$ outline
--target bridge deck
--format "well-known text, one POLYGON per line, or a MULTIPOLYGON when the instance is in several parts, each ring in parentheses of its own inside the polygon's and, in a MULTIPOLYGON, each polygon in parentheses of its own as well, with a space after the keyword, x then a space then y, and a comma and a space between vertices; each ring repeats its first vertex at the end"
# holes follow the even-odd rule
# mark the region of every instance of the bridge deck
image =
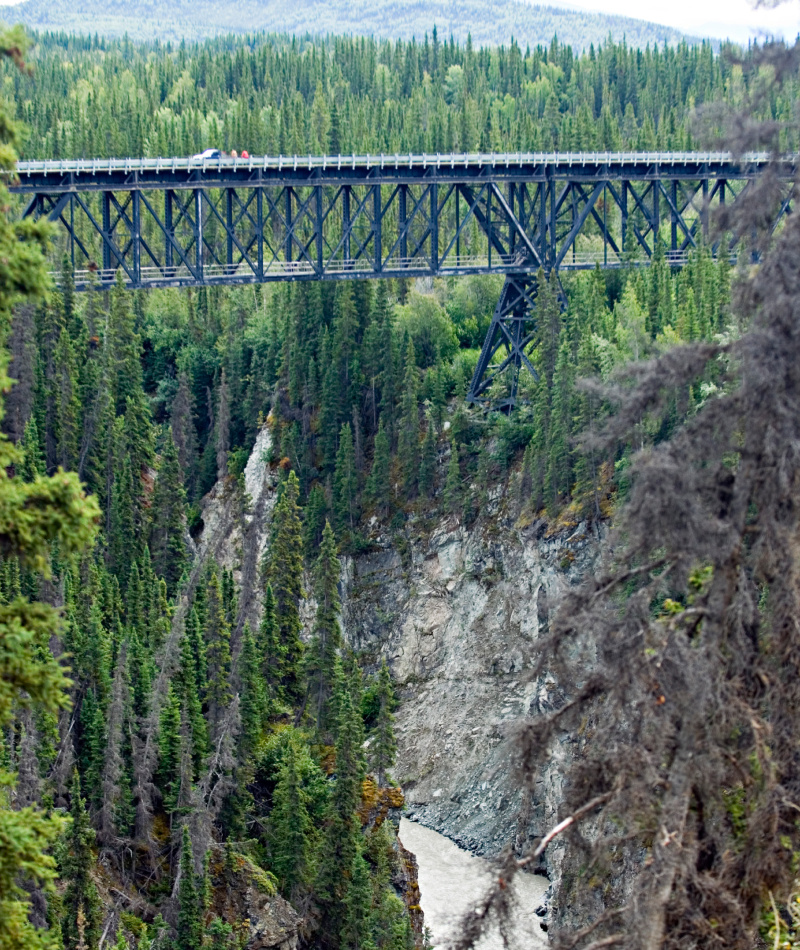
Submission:
POLYGON ((630 152, 476 153, 308 156, 276 156, 204 159, 196 157, 170 158, 47 160, 20 161, 17 167, 18 181, 13 190, 28 193, 38 186, 56 189, 77 186, 84 190, 134 183, 141 188, 193 187, 199 184, 296 181, 379 180, 416 179, 436 176, 447 179, 483 177, 537 180, 549 176, 559 179, 570 177, 594 178, 600 175, 622 178, 721 176, 752 177, 769 161, 768 153, 749 153, 736 159, 730 152, 711 151, 703 152, 630 152))

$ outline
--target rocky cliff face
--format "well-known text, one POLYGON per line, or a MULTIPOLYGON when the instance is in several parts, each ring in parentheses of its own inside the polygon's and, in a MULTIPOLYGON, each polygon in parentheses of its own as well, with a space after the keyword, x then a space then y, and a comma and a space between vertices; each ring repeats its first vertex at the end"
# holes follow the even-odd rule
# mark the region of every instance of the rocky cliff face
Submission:
POLYGON ((494 855, 519 834, 539 833, 552 822, 557 807, 566 748, 555 750, 549 767, 539 780, 537 793, 523 823, 531 826, 518 828, 521 803, 514 786, 510 726, 521 718, 546 710, 552 681, 529 682, 525 674, 530 667, 532 649, 561 598, 594 565, 600 546, 583 524, 550 538, 541 522, 521 529, 497 515, 468 531, 452 521, 440 523, 430 535, 416 534, 412 523, 401 538, 383 539, 381 551, 346 560, 343 581, 343 620, 347 638, 355 648, 386 657, 401 688, 397 724, 399 754, 394 776, 403 786, 409 815, 479 854, 494 855))

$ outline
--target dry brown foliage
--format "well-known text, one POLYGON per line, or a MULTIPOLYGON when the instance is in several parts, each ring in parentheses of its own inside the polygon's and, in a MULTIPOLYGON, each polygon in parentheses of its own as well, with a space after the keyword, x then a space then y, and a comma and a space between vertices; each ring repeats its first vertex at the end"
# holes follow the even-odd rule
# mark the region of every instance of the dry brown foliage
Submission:
MULTIPOLYGON (((519 725, 519 780, 529 794, 554 742, 570 738, 576 751, 564 783, 561 815, 568 847, 553 906, 555 948, 621 947, 629 950, 752 949, 768 895, 787 895, 794 875, 793 855, 800 851, 800 340, 800 219, 792 214, 776 232, 772 227, 783 193, 772 167, 718 224, 737 237, 747 266, 741 269, 734 309, 741 334, 717 343, 681 346, 650 362, 632 365, 607 396, 616 405, 600 444, 607 449, 629 442, 645 418, 656 421, 713 366, 721 388, 665 442, 642 446, 634 458, 632 491, 609 536, 604 566, 567 601, 541 645, 537 676, 549 673, 558 683, 556 711, 519 725)), ((778 129, 752 120, 774 84, 797 72, 800 49, 765 47, 746 111, 727 117, 728 143, 737 153, 764 143, 777 147, 778 129)), ((467 922, 460 946, 470 948, 490 917, 508 912, 506 880, 533 859, 537 841, 521 861, 508 853, 500 864, 498 885, 467 922)))

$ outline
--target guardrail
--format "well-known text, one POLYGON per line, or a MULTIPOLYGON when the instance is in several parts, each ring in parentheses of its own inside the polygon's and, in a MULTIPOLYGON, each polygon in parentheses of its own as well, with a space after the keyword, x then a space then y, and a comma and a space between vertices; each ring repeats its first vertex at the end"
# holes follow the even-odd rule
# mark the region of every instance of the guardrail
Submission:
MULTIPOLYGON (((768 152, 752 152, 739 156, 724 151, 658 152, 546 152, 409 154, 293 156, 234 158, 223 156, 213 159, 202 159, 197 157, 173 158, 45 160, 25 160, 18 162, 16 172, 18 176, 111 173, 207 171, 233 170, 238 171, 320 169, 324 171, 348 169, 494 167, 553 166, 609 166, 652 165, 667 166, 680 164, 721 165, 733 163, 745 165, 764 165, 773 157, 768 152)), ((785 161, 794 165, 798 156, 786 156, 785 161)), ((13 176, 15 171, 2 171, 5 176, 13 176)))

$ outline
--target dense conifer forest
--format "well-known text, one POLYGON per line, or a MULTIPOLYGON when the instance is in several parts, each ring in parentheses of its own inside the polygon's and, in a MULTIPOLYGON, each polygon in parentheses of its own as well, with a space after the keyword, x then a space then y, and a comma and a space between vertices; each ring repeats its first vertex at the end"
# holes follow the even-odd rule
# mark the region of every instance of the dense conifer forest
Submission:
MULTIPOLYGON (((695 109, 741 101, 756 78, 731 58, 716 56, 709 44, 635 48, 610 42, 579 54, 555 39, 548 45, 525 49, 513 42, 501 48, 478 48, 434 34, 423 41, 394 43, 363 38, 302 39, 263 35, 252 39, 227 37, 196 44, 165 45, 39 34, 31 58, 33 76, 4 66, 3 86, 28 130, 23 158, 176 156, 193 154, 207 147, 248 150, 251 155, 421 152, 692 149, 696 144, 695 109)), ((771 120, 788 120, 797 89, 791 82, 766 105, 771 120)), ((753 49, 745 55, 744 66, 752 60, 753 49)))
MULTIPOLYGON (((370 818, 369 803, 391 795, 394 689, 388 668, 346 649, 339 624, 339 557, 371 549, 378 524, 398 540, 445 517, 471 527, 483 518, 489 490, 501 486, 514 518, 560 526, 606 518, 626 491, 630 443, 600 455, 577 451, 577 439, 605 416, 603 397, 576 384, 580 377, 610 378, 615 368, 683 343, 736 336, 730 310, 731 264, 700 247, 682 271, 671 271, 660 248, 652 265, 565 277, 568 306, 563 310, 555 282, 542 279, 535 358, 540 380, 525 379, 523 407, 510 418, 468 411, 462 399, 502 283, 494 277, 424 283, 362 281, 130 293, 120 280, 112 292, 75 293, 66 261, 59 282, 35 298, 6 305, 12 386, 5 399, 2 492, 57 493, 66 513, 17 540, 1 521, 0 624, 27 615, 47 623, 30 642, 32 674, 0 701, 0 764, 6 807, 37 809, 43 858, 23 842, 24 887, 14 894, 16 918, 41 948, 156 948, 232 950, 245 945, 241 920, 219 894, 249 887, 286 898, 303 917, 302 940, 317 948, 408 950, 422 940, 395 885, 399 858, 391 823, 370 818), (247 511, 243 471, 258 432, 266 426, 272 439, 268 462, 280 478, 270 537, 258 579, 264 607, 257 630, 242 623, 231 569, 193 561, 193 541, 202 527, 200 500, 217 483, 247 511), (300 605, 308 597, 314 617, 304 630, 300 605)), ((743 74, 702 46, 641 51, 611 44, 577 57, 569 47, 487 50, 434 41, 391 44, 362 39, 222 41, 176 48, 41 35, 31 56, 32 78, 5 64, 3 89, 25 127, 25 156, 183 155, 209 145, 263 152, 692 147, 689 113, 695 106, 737 96, 743 74)), ((636 439, 660 441, 716 391, 713 372, 680 391, 660 429, 641 426, 636 439)), ((12 928, 0 922, 0 949, 21 946, 12 928)), ((776 117, 790 100, 774 99, 776 117)))

